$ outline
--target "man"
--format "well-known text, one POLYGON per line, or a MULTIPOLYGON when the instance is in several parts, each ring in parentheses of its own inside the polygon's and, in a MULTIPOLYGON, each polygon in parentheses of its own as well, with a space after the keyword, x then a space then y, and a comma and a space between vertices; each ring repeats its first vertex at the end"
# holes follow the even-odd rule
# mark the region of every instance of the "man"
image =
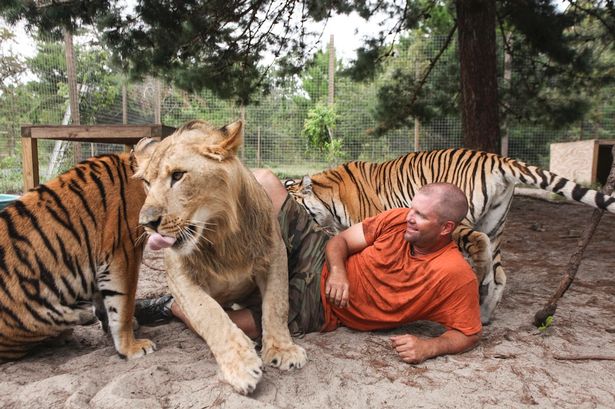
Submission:
MULTIPOLYGON (((272 200, 288 251, 289 273, 289 328, 295 333, 333 330, 341 325, 364 331, 395 328, 416 320, 430 320, 444 325, 446 329, 442 335, 432 338, 419 337, 409 334, 391 337, 392 346, 404 362, 419 363, 439 355, 460 353, 475 347, 479 341, 481 330, 477 278, 451 238, 451 234, 467 212, 467 201, 462 191, 452 184, 430 184, 420 189, 414 197, 411 209, 393 209, 359 223, 331 238, 325 234, 300 205, 290 198, 280 180, 269 170, 259 170, 254 173, 272 200)), ((168 296, 155 301, 138 301, 135 316, 142 325, 174 316, 189 324, 178 305, 168 296)), ((247 308, 229 311, 229 317, 249 336, 256 339, 260 334, 260 302, 246 300, 247 308)))

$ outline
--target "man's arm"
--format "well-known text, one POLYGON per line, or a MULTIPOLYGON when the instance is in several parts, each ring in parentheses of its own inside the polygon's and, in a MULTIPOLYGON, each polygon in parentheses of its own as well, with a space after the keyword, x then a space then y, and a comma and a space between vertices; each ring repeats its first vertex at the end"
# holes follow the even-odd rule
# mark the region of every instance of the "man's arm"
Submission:
POLYGON ((358 223, 343 231, 329 240, 325 249, 326 260, 329 272, 325 286, 325 293, 329 302, 339 307, 345 308, 348 304, 349 294, 349 284, 345 267, 345 263, 349 256, 364 249, 368 246, 364 235, 362 223, 358 223))
POLYGON ((459 331, 451 329, 439 336, 434 338, 424 338, 415 336, 410 334, 391 337, 393 347, 403 361, 416 364, 431 358, 443 355, 460 353, 465 352, 473 348, 478 344, 481 335, 480 333, 468 336, 459 331))

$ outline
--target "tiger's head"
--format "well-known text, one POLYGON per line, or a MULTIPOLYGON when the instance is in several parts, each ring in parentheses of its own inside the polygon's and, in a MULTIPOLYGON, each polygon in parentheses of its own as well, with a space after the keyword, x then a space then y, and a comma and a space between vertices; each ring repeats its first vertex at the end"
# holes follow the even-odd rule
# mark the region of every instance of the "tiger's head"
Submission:
POLYGON ((331 189, 320 189, 316 193, 310 176, 304 176, 301 181, 287 180, 285 183, 285 188, 292 198, 305 208, 315 221, 328 233, 332 235, 336 234, 345 229, 350 225, 346 215, 347 213, 343 205, 340 201, 335 199, 336 195, 332 194, 331 189))
POLYGON ((134 153, 138 168, 134 176, 143 180, 147 196, 139 216, 139 223, 144 226, 149 236, 149 244, 152 249, 171 248, 181 254, 186 255, 190 254, 200 246, 201 239, 211 242, 214 236, 222 230, 237 231, 240 223, 238 213, 238 196, 242 188, 234 175, 238 172, 247 172, 235 154, 243 141, 243 123, 238 121, 218 129, 202 121, 192 121, 183 126, 170 136, 159 142, 149 138, 143 139, 135 146, 134 153))

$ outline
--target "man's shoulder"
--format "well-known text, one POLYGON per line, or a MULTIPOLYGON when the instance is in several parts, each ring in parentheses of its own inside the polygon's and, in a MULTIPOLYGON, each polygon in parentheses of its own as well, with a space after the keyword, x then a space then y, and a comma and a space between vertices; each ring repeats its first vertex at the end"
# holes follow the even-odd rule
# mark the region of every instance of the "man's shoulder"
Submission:
POLYGON ((405 225, 408 212, 409 209, 405 208, 397 208, 393 209, 387 210, 374 217, 374 218, 384 225, 387 226, 405 225))
POLYGON ((399 233, 405 230, 406 217, 408 212, 408 208, 397 208, 393 209, 387 210, 375 216, 367 218, 363 222, 364 233, 373 235, 373 238, 390 233, 399 233))
POLYGON ((449 272, 454 274, 461 279, 468 280, 472 280, 476 281, 476 275, 472 268, 463 255, 456 244, 457 243, 451 242, 444 250, 440 257, 438 257, 436 263, 438 267, 446 270, 449 272))

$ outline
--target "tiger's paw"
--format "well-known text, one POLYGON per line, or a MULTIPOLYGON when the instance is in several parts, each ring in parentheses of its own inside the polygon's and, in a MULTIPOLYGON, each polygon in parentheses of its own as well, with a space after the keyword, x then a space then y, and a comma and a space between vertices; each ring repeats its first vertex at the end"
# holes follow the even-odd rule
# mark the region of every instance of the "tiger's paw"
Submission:
POLYGON ((283 345, 278 345, 274 342, 264 343, 262 356, 265 363, 283 370, 289 370, 295 368, 299 369, 303 367, 307 360, 307 354, 303 348, 293 343, 286 343, 283 345))
POLYGON ((156 348, 155 343, 147 339, 136 339, 126 350, 124 353, 120 352, 121 356, 127 359, 132 359, 139 358, 143 356, 154 352, 156 348))

